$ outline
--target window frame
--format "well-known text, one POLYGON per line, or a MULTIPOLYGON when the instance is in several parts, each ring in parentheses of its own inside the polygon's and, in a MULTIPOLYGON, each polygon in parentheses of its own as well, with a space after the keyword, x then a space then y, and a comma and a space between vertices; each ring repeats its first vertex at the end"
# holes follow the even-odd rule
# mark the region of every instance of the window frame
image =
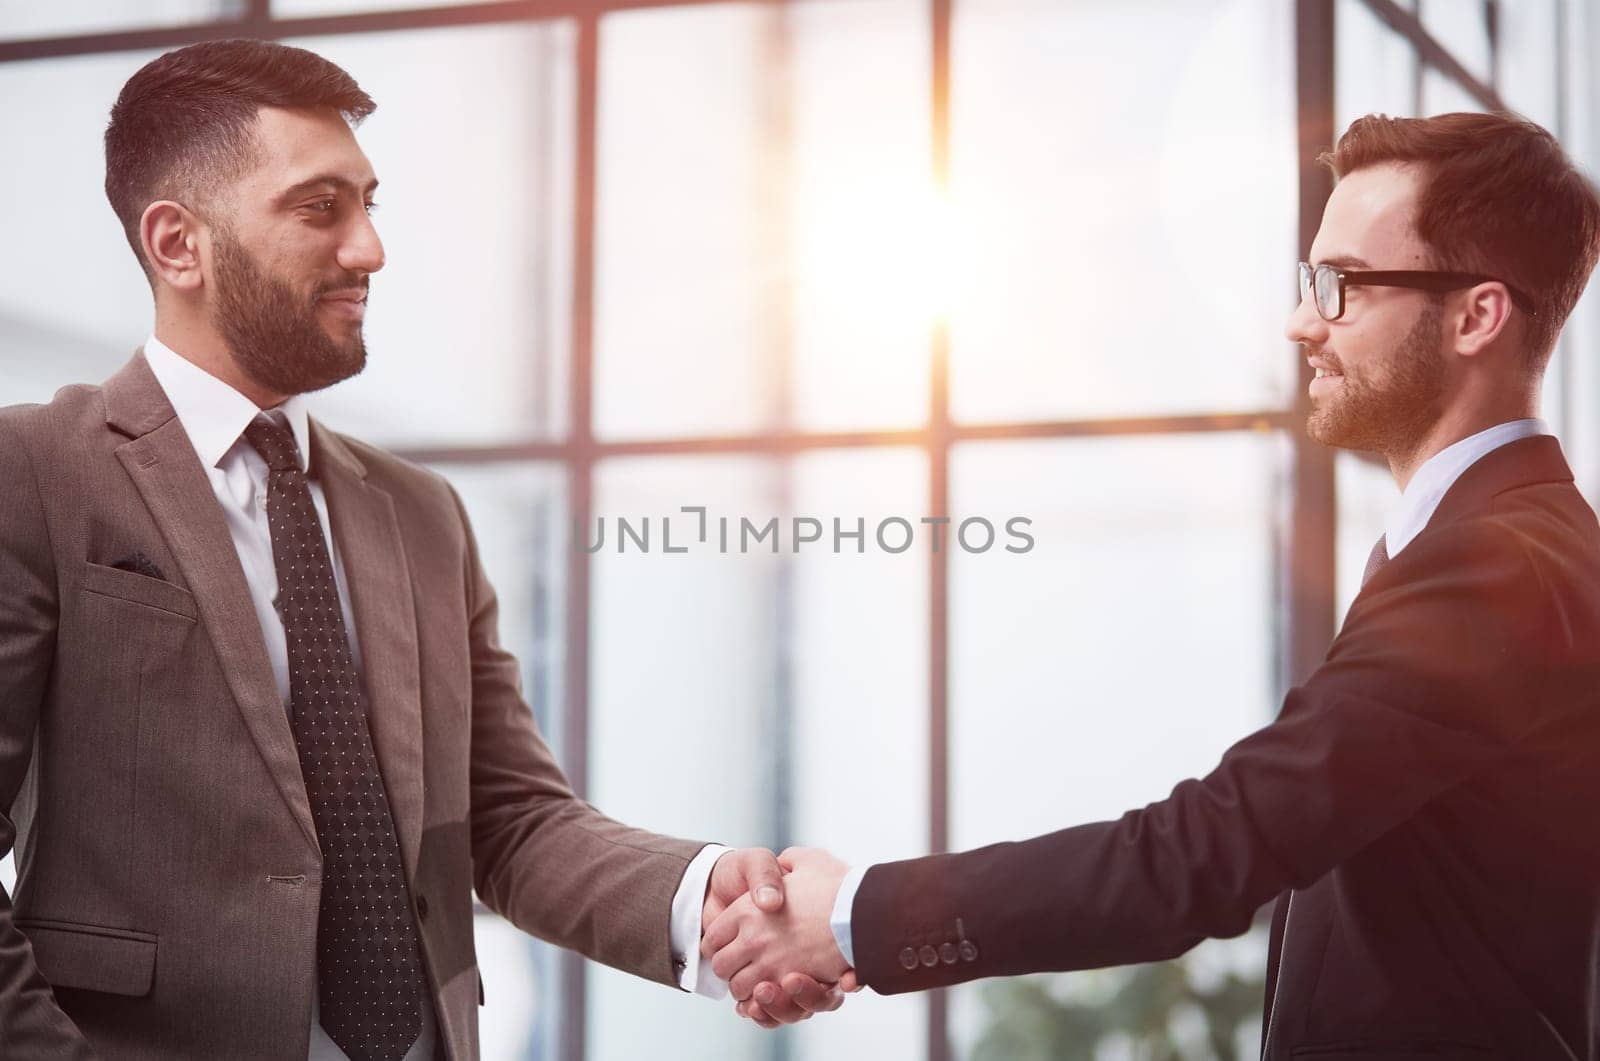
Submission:
MULTIPOLYGON (((1258 430, 1288 433, 1293 454, 1276 563, 1280 590, 1274 664, 1280 693, 1316 669, 1335 631, 1335 488, 1333 451, 1309 441, 1301 428, 1309 411, 1309 367, 1302 363, 1291 407, 1179 415, 967 424, 954 421, 949 407, 949 329, 936 324, 930 343, 930 399, 926 424, 914 429, 825 432, 778 431, 754 434, 609 441, 595 438, 592 415, 597 113, 600 33, 605 16, 621 12, 730 3, 782 6, 790 0, 512 0, 296 18, 274 18, 270 0, 242 0, 238 16, 199 23, 0 42, 0 63, 27 62, 100 53, 172 48, 215 38, 250 37, 268 40, 563 20, 576 24, 576 137, 572 256, 573 278, 567 435, 560 440, 400 449, 408 459, 434 463, 557 462, 567 470, 570 523, 586 527, 594 517, 594 469, 605 459, 672 454, 736 454, 784 457, 820 449, 887 446, 919 448, 927 457, 929 516, 949 515, 951 450, 968 442, 1258 430)), ((1332 180, 1314 159, 1334 140, 1334 0, 1295 0, 1295 74, 1298 115, 1299 242, 1303 250, 1313 242, 1332 180)), ((928 623, 929 851, 949 849, 949 550, 928 556, 928 623)), ((587 793, 589 776, 590 554, 570 549, 565 574, 563 764, 578 794, 587 793)), ((1358 0, 1415 50, 1418 72, 1413 111, 1421 104, 1421 69, 1431 68, 1455 83, 1488 110, 1506 109, 1495 84, 1479 81, 1424 27, 1419 13, 1390 0, 1358 0)), ((952 21, 957 0, 925 0, 932 47, 929 91, 932 146, 928 169, 937 187, 949 186, 952 21)), ((562 1061, 582 1061, 586 1052, 584 960, 567 952, 561 960, 557 1052, 562 1061)), ((928 1009, 928 1061, 951 1061, 946 993, 931 992, 928 1009)), ((1479 0, 1487 28, 1492 76, 1500 70, 1496 0, 1479 0)), ((1286 308, 1296 291, 1285 281, 1286 308)))

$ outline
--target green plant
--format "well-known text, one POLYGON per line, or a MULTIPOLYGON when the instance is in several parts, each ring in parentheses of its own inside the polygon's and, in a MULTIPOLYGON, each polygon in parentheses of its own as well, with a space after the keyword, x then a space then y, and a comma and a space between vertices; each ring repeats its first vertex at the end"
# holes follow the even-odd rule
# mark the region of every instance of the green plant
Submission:
POLYGON ((1130 1045, 1131 1057, 1141 1061, 1240 1061, 1238 1045, 1240 1029, 1260 1024, 1264 986, 1261 977, 1230 972, 1200 985, 1185 958, 1172 961, 1101 971, 1011 979, 985 985, 982 995, 987 1017, 986 1026, 971 1055, 971 1061, 1094 1061, 1101 1046, 1118 1037, 1130 1045), (1196 1016, 1204 1023, 1204 1047, 1174 1033, 1174 1025, 1187 1019, 1192 1027, 1196 1016))

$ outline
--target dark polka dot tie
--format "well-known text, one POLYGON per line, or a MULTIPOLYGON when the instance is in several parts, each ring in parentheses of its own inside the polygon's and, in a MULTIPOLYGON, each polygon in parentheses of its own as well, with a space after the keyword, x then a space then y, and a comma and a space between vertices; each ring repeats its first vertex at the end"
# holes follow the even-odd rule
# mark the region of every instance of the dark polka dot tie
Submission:
POLYGON ((401 1058, 420 1034, 423 975, 402 861, 385 788, 370 740, 365 697, 351 653, 329 554, 293 436, 273 419, 260 415, 245 429, 245 437, 269 465, 267 504, 272 550, 279 588, 277 604, 286 637, 291 690, 291 723, 324 864, 317 938, 320 1022, 331 1038, 353 1061, 401 1058))

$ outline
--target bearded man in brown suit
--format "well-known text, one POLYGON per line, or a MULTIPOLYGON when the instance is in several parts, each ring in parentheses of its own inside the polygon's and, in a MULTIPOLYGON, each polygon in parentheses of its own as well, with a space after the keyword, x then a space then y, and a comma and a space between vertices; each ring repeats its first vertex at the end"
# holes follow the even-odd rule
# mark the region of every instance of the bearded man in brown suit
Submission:
MULTIPOLYGON (((460 500, 445 479, 311 420, 300 397, 360 372, 366 357, 361 331, 370 278, 385 261, 369 212, 377 181, 350 128, 375 107, 346 72, 305 50, 227 40, 178 50, 149 63, 124 86, 106 134, 107 193, 155 295, 155 333, 104 387, 67 387, 48 405, 0 410, 0 809, 0 855, 15 844, 19 873, 14 901, 0 892, 0 1051, 6 1058, 476 1058, 481 987, 473 946, 472 893, 523 930, 645 978, 714 995, 720 986, 698 960, 699 926, 744 894, 771 910, 783 904, 781 872, 772 855, 660 836, 610 820, 576 797, 539 734, 497 630, 497 607, 460 500)), ((839 1005, 838 990, 826 987, 773 1003, 773 1015, 791 1019, 839 1005)))

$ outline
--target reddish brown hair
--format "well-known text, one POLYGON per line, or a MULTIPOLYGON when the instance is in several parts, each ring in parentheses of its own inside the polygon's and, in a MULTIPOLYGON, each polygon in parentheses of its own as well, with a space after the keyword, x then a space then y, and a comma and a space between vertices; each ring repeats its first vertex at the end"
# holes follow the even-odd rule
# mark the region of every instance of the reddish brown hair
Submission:
POLYGON ((1576 168, 1554 136, 1535 123, 1510 114, 1454 113, 1424 118, 1396 118, 1370 114, 1353 122, 1333 149, 1318 158, 1338 177, 1382 163, 1410 163, 1422 168, 1423 181, 1414 221, 1416 232, 1435 257, 1435 269, 1487 273, 1523 290, 1537 307, 1537 317, 1527 321, 1527 341, 1534 371, 1543 370, 1562 325, 1582 293, 1600 250, 1600 200, 1586 176, 1576 168))

